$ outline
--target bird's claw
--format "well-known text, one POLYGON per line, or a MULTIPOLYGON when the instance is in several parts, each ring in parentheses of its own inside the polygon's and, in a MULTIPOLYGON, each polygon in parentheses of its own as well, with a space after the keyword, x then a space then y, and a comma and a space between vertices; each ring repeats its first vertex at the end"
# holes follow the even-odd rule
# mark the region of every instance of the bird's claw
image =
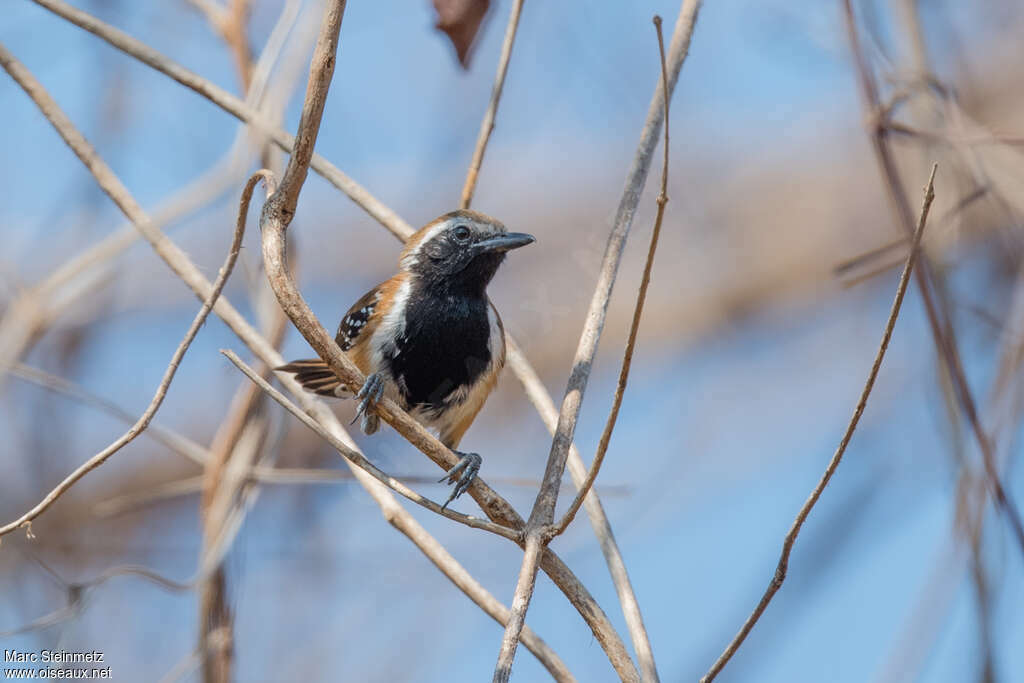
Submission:
POLYGON ((454 488, 448 498, 442 506, 444 510, 447 505, 466 491, 478 474, 482 461, 481 455, 474 453, 465 453, 454 451, 460 458, 459 462, 453 467, 440 479, 439 483, 446 481, 450 484, 454 484, 454 488))
POLYGON ((371 373, 366 379, 362 387, 355 397, 360 402, 352 423, 361 418, 361 427, 363 432, 368 435, 376 432, 379 427, 379 417, 373 412, 377 402, 382 398, 385 388, 385 384, 379 373, 371 373))

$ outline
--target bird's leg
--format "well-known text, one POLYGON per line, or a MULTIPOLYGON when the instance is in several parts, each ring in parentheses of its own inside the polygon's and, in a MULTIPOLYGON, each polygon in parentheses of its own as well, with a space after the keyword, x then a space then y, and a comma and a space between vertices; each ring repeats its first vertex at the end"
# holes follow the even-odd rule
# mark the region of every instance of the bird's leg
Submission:
POLYGON ((461 458, 456 465, 446 472, 445 476, 440 479, 439 483, 447 480, 449 484, 455 485, 450 495, 441 508, 446 508, 448 504, 465 492, 476 477, 482 463, 482 457, 476 453, 465 453, 454 450, 452 451, 461 458))
POLYGON ((376 404, 384 394, 385 382, 379 373, 371 373, 366 379, 362 387, 354 398, 360 401, 353 423, 357 419, 362 418, 361 423, 362 431, 368 435, 375 433, 379 427, 379 418, 374 411, 376 404))

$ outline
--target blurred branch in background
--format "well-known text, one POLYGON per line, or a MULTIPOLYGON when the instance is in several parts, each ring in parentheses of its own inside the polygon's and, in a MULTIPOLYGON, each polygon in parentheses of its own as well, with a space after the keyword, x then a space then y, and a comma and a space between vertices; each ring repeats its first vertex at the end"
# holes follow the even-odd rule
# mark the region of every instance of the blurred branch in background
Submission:
MULTIPOLYGON (((116 259, 139 239, 140 233, 130 222, 60 266, 37 284, 21 293, 7 308, 0 320, 0 368, 8 367, 25 356, 39 338, 62 317, 79 306, 108 281, 117 267, 116 259)), ((240 129, 228 151, 215 164, 161 203, 151 214, 155 225, 165 227, 205 207, 243 180, 250 161, 246 152, 246 136, 250 137, 256 149, 262 148, 265 136, 251 125, 240 129)), ((270 75, 282 54, 286 37, 295 25, 300 4, 299 0, 288 0, 256 64, 246 98, 246 105, 256 108, 271 121, 280 117, 291 89, 281 97, 266 97, 270 75)), ((283 82, 288 82, 288 69, 284 69, 283 82)), ((6 375, 0 373, 0 388, 6 375)))
MULTIPOLYGON (((942 291, 946 287, 924 253, 921 266, 915 274, 924 304, 934 341, 955 389, 955 395, 968 421, 979 447, 988 479, 997 505, 1002 511, 1015 535, 1020 551, 1024 555, 1024 525, 1016 505, 1006 492, 1000 478, 992 444, 981 423, 976 404, 966 378, 949 311, 941 309, 935 302, 935 289, 942 291)), ((894 214, 904 231, 911 235, 913 231, 913 218, 901 177, 889 147, 884 121, 886 116, 880 103, 876 85, 860 44, 851 0, 843 0, 845 22, 862 92, 868 111, 872 144, 894 214)))
POLYGON ((249 0, 227 0, 228 4, 224 6, 220 5, 218 0, 187 0, 205 15, 211 26, 223 39, 230 49, 238 71, 243 93, 249 93, 253 68, 252 52, 247 33, 247 22, 251 9, 249 0))
MULTIPOLYGON (((22 526, 31 529, 31 522, 80 479, 130 442, 146 429, 162 403, 181 361, 199 330, 218 299, 238 257, 244 229, 244 219, 236 227, 232 244, 224 264, 197 314, 173 356, 150 404, 132 427, 121 437, 88 460, 68 476, 39 503, 19 518, 0 527, 0 537, 22 526)), ((64 114, 37 80, 0 44, 0 64, 31 98, 65 141, 88 167, 100 184, 112 196, 127 197, 127 192, 110 169, 64 114)))

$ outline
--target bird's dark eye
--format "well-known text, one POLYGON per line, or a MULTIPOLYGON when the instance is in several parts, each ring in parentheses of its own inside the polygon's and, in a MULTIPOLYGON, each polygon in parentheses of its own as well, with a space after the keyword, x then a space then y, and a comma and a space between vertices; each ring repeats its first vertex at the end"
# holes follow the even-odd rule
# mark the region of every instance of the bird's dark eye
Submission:
POLYGON ((470 228, 464 225, 459 225, 454 228, 452 233, 457 242, 463 243, 468 241, 471 236, 471 232, 470 228))

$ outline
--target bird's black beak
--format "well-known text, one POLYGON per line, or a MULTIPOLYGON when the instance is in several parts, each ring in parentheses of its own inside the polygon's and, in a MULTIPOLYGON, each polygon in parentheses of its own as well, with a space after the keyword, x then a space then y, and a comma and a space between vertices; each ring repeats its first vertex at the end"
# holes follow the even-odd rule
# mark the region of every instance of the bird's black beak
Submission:
POLYGON ((522 247, 532 243, 536 240, 532 235, 524 233, 507 233, 476 243, 474 246, 478 253, 499 252, 504 252, 522 247))

